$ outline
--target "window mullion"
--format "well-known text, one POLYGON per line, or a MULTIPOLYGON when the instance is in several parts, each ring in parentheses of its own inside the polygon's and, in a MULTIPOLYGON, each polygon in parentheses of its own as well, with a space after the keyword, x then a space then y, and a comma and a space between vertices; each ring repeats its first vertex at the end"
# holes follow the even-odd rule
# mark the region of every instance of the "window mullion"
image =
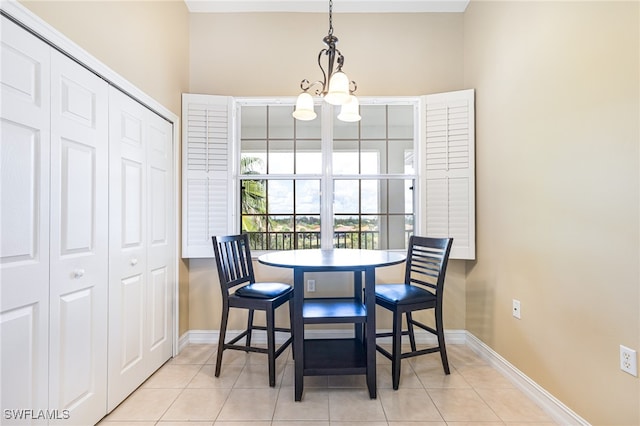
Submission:
POLYGON ((322 122, 321 129, 321 134, 322 140, 321 145, 323 166, 321 184, 321 249, 331 249, 333 246, 333 183, 332 160, 333 138, 333 111, 330 105, 323 102, 321 112, 321 118, 322 122))

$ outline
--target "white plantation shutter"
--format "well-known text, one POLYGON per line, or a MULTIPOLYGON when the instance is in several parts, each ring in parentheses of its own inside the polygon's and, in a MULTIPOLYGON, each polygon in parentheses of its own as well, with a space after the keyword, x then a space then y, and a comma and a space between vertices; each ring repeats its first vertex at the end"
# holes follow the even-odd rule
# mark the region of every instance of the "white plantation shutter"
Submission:
POLYGON ((474 90, 464 90, 460 91, 423 96, 424 140, 424 181, 426 195, 425 200, 425 235, 433 237, 454 237, 451 258, 462 259, 475 259, 475 162, 474 147, 475 143, 474 120, 474 90))
POLYGON ((213 257, 211 235, 233 234, 234 203, 235 197, 232 185, 231 175, 232 167, 232 98, 223 96, 183 94, 182 101, 183 135, 182 148, 183 231, 182 240, 182 258, 213 257))

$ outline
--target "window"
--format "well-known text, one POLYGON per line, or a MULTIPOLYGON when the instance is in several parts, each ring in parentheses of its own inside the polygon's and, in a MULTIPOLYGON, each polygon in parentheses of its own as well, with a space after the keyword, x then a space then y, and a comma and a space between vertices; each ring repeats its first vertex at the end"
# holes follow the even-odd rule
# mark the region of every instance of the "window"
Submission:
POLYGON ((317 104, 318 119, 309 122, 297 121, 291 117, 294 98, 257 99, 191 94, 183 94, 182 208, 182 257, 213 257, 211 236, 249 232, 253 248, 259 250, 306 248, 357 247, 377 249, 405 249, 410 234, 454 237, 451 259, 475 259, 474 90, 461 91, 407 98, 360 98, 362 120, 357 123, 342 123, 329 105, 317 104))
POLYGON ((414 121, 418 104, 416 100, 390 104, 361 105, 362 120, 356 124, 338 121, 330 106, 317 106, 325 109, 316 120, 308 122, 292 119, 293 105, 265 104, 261 101, 238 101, 238 114, 240 118, 239 139, 240 231, 249 234, 253 250, 276 250, 339 247, 343 248, 404 249, 414 228, 414 196, 416 136, 414 121))

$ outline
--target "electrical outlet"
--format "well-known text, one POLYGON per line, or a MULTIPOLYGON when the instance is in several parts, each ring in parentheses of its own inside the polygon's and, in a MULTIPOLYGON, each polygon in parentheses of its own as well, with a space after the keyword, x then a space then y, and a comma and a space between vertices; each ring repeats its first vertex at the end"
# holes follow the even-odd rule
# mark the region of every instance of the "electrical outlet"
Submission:
POLYGON ((637 356, 636 351, 626 347, 620 344, 620 366, 621 370, 630 374, 637 377, 638 376, 637 365, 637 356))
POLYGON ((310 292, 315 292, 316 290, 315 284, 315 280, 310 279, 308 280, 307 281, 307 291, 310 292))
POLYGON ((512 306, 512 313, 515 318, 520 319, 521 319, 521 304, 519 300, 513 299, 512 306))

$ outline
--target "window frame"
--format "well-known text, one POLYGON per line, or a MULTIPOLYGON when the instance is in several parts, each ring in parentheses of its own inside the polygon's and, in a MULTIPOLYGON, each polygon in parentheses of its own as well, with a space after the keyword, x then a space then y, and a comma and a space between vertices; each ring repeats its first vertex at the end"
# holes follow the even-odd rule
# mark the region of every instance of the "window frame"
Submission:
MULTIPOLYGON (((419 177, 415 182, 414 233, 436 237, 453 237, 454 241, 451 253, 451 259, 476 260, 475 185, 475 89, 465 89, 456 91, 419 96, 419 113, 414 130, 419 132, 415 174, 419 177)), ((237 180, 238 154, 235 134, 237 122, 234 97, 229 96, 182 93, 182 180, 181 184, 182 258, 213 258, 211 236, 237 234, 240 224, 237 180)), ((265 102, 293 102, 293 98, 236 98, 241 99, 259 99, 265 102)), ((383 100, 410 99, 415 97, 384 97, 383 100)), ((361 98, 363 102, 375 98, 361 98)))
MULTIPOLYGON (((388 173, 376 174, 333 174, 333 125, 338 108, 324 102, 319 98, 314 99, 314 106, 319 109, 319 118, 321 122, 321 155, 325 169, 319 174, 294 173, 290 174, 259 174, 251 175, 250 180, 302 180, 309 179, 320 180, 320 211, 321 225, 320 232, 322 249, 332 249, 334 229, 333 192, 334 182, 338 180, 413 180, 413 210, 414 224, 413 233, 419 234, 421 230, 421 208, 424 204, 420 198, 423 193, 420 186, 421 148, 420 127, 420 97, 408 96, 406 97, 359 97, 360 106, 377 105, 404 105, 413 107, 413 174, 388 173), (329 198, 322 194, 330 194, 329 198)), ((235 218, 234 232, 240 232, 241 222, 241 210, 240 195, 241 181, 250 179, 240 174, 241 142, 241 108, 247 106, 295 106, 296 99, 292 97, 257 98, 253 97, 238 97, 233 99, 233 112, 234 128, 232 145, 233 163, 230 179, 238 192, 233 214, 235 218)), ((267 250, 252 250, 258 255, 267 250)), ((405 252, 407 248, 390 250, 405 252)))

